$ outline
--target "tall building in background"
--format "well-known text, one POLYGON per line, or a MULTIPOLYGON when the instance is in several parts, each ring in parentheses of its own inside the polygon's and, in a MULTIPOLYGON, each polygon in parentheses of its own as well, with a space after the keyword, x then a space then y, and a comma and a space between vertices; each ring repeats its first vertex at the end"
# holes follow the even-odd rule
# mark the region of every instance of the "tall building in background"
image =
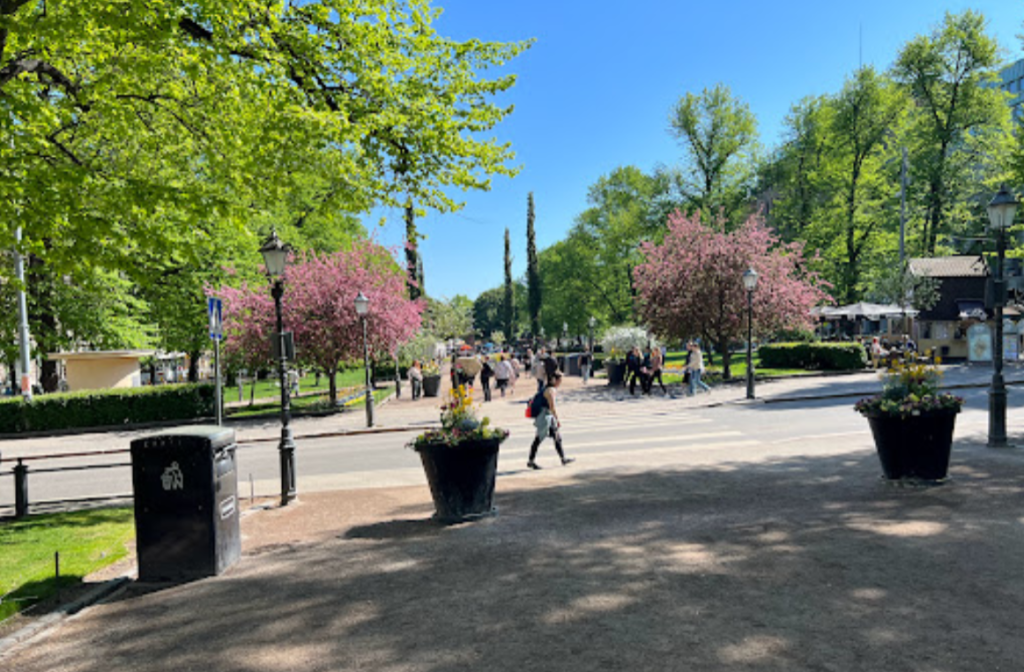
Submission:
POLYGON ((1009 102, 1012 108, 1014 119, 1019 122, 1024 120, 1024 59, 1020 59, 999 72, 1002 80, 1001 88, 1013 96, 1009 102))

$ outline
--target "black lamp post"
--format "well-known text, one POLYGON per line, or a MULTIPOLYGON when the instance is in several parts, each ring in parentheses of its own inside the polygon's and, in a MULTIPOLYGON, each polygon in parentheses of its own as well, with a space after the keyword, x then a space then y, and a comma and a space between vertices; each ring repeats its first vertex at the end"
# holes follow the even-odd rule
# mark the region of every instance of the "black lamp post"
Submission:
POLYGON ((360 318, 362 324, 364 352, 364 361, 366 388, 365 404, 366 408, 367 423, 367 427, 374 427, 374 421, 373 390, 372 383, 372 376, 369 364, 367 325, 367 317, 369 309, 369 299, 360 291, 355 300, 355 305, 356 311, 360 318))
POLYGON ((264 259, 267 276, 273 282, 272 294, 275 304, 277 329, 276 333, 279 376, 281 392, 281 405, 282 427, 279 448, 281 486, 281 505, 284 506, 296 498, 295 444, 290 426, 290 397, 287 381, 288 359, 287 335, 284 331, 282 313, 283 277, 290 249, 278 237, 273 230, 260 249, 264 259))
POLYGON ((747 292, 748 304, 747 354, 746 358, 747 372, 747 384, 746 399, 755 399, 754 368, 752 356, 752 319, 753 315, 752 300, 753 293, 756 288, 758 278, 758 274, 753 268, 749 268, 742 276, 743 284, 747 292))
POLYGON ((993 363, 994 371, 989 394, 989 431, 988 446, 995 448, 1007 447, 1006 421, 1007 393, 1003 376, 1003 311, 1006 295, 1005 264, 1005 253, 1006 247, 1005 232, 1013 223, 1014 215, 1018 202, 1014 195, 1004 185, 988 205, 991 228, 997 232, 997 267, 993 285, 995 332, 993 354, 993 363))

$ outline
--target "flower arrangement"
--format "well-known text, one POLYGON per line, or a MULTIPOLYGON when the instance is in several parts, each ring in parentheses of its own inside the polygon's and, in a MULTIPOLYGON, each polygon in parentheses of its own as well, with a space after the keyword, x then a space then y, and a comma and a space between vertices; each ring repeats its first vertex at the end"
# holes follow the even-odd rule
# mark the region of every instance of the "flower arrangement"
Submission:
POLYGON ((421 366, 421 371, 424 376, 440 376, 440 368, 437 362, 433 359, 426 359, 421 366))
POLYGON ((948 411, 959 412, 964 402, 963 398, 947 393, 939 393, 939 383, 942 375, 936 365, 897 362, 881 374, 883 382, 883 390, 881 394, 858 401, 855 405, 854 410, 864 415, 878 414, 903 417, 916 416, 929 412, 940 411, 948 411))
POLYGON ((490 427, 490 417, 477 418, 475 409, 473 406, 471 393, 465 385, 461 385, 451 391, 447 403, 441 406, 441 428, 428 431, 418 436, 408 446, 415 449, 428 445, 442 444, 452 446, 468 441, 492 439, 503 441, 508 437, 509 432, 504 429, 490 427))
POLYGON ((660 343, 645 329, 641 327, 616 326, 608 329, 602 336, 600 341, 610 360, 619 360, 624 359, 627 353, 634 347, 644 348, 649 347, 660 347, 660 343))

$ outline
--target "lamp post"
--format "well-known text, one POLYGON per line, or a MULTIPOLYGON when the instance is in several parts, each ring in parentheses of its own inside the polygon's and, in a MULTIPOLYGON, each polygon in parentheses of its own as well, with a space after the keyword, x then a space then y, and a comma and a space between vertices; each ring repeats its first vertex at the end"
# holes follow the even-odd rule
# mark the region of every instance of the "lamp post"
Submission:
POLYGON ((287 381, 288 356, 287 337, 283 328, 282 306, 283 288, 283 277, 290 249, 278 237, 273 230, 260 249, 264 259, 267 276, 272 282, 272 296, 275 302, 277 332, 276 333, 281 402, 282 427, 279 448, 281 487, 281 505, 285 506, 296 497, 295 445, 290 426, 290 397, 287 381))
POLYGON ((993 376, 989 394, 989 431, 988 446, 994 448, 1007 447, 1006 422, 1007 393, 1003 376, 1003 308, 1005 303, 1006 287, 1004 262, 1006 249, 1005 232, 1012 225, 1016 208, 1018 203, 1014 195, 1003 185, 1000 190, 987 206, 991 228, 997 232, 997 267, 993 285, 995 332, 993 354, 993 376))
POLYGON ((369 309, 369 299, 360 291, 355 300, 355 306, 357 314, 360 318, 363 332, 364 360, 366 392, 365 400, 367 423, 367 427, 374 427, 374 412, 372 388, 372 376, 369 364, 368 342, 367 329, 367 317, 369 309))
POLYGON ((757 273, 753 268, 749 268, 742 276, 743 284, 747 292, 748 304, 747 354, 746 357, 747 379, 747 384, 746 399, 755 399, 754 376, 754 369, 752 355, 752 320, 753 314, 752 301, 753 293, 756 288, 758 277, 757 273))
POLYGON ((593 358, 594 348, 594 331, 596 324, 596 320, 592 315, 588 321, 589 332, 589 336, 588 340, 589 348, 591 354, 591 358, 593 358))

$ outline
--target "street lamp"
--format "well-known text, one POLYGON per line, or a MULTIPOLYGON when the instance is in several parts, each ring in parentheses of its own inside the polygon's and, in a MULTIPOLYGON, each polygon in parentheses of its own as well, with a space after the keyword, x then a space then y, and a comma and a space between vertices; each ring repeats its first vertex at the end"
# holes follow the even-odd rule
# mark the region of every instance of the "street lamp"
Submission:
POLYGON ((589 333, 589 349, 593 359, 594 347, 594 330, 596 325, 596 321, 595 317, 591 316, 588 321, 589 333))
POLYGON ((1007 393, 1003 376, 1003 308, 1005 304, 1006 288, 1004 260, 1006 247, 1005 232, 1012 225, 1018 202, 1014 195, 1003 185, 1000 190, 987 206, 991 228, 997 232, 997 263, 996 276, 993 281, 993 291, 995 315, 995 329, 993 362, 994 370, 991 387, 989 391, 989 431, 988 446, 995 448, 1007 447, 1006 422, 1007 393))
POLYGON ((748 304, 747 356, 746 360, 747 370, 747 386, 746 399, 755 399, 754 382, 754 370, 752 356, 752 319, 753 315, 752 300, 753 293, 756 288, 758 280, 758 274, 753 268, 749 268, 742 276, 743 284, 747 292, 748 304))
POLYGON ((281 405, 282 427, 279 448, 281 487, 281 505, 285 506, 296 497, 295 445, 290 426, 290 396, 287 383, 288 353, 287 341, 288 337, 283 330, 282 304, 283 290, 283 277, 290 249, 277 236, 275 229, 259 249, 263 257, 268 278, 273 283, 272 296, 275 302, 277 333, 276 331, 279 377, 281 392, 281 405))
POLYGON ((364 360, 366 392, 365 401, 367 421, 367 427, 374 427, 374 413, 372 387, 372 376, 369 364, 368 342, 367 329, 367 317, 369 309, 369 299, 360 291, 355 300, 355 309, 362 323, 364 352, 364 360))

